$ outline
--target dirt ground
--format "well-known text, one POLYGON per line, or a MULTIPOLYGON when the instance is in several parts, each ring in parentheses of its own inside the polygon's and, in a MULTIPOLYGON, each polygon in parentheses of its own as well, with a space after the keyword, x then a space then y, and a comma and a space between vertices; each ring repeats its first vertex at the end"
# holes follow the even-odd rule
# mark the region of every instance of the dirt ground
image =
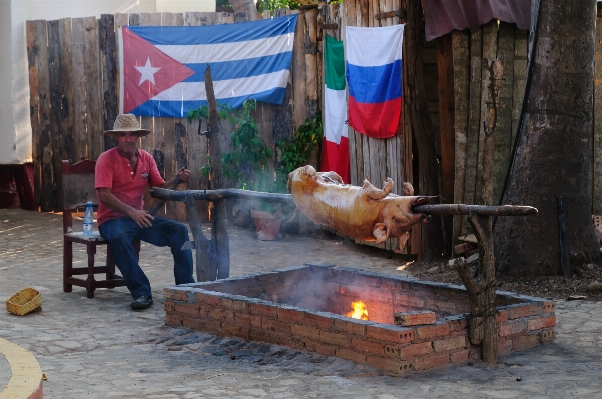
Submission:
MULTIPOLYGON (((579 269, 573 269, 571 280, 566 280, 562 275, 528 277, 524 276, 516 277, 498 274, 496 278, 497 282, 497 290, 513 292, 519 294, 546 298, 572 300, 574 299, 596 301, 602 300, 602 291, 588 292, 587 287, 594 283, 602 282, 602 265, 594 263, 579 269)), ((426 262, 408 261, 404 268, 410 275, 426 280, 463 285, 455 270, 447 266, 447 262, 426 262)))

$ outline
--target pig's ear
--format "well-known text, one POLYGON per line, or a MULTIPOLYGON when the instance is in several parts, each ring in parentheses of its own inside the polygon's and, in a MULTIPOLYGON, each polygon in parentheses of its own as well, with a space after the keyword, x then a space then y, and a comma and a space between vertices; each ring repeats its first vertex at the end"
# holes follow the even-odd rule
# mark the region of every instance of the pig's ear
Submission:
POLYGON ((377 245, 381 244, 387 240, 389 236, 389 231, 386 224, 384 223, 376 223, 374 226, 373 235, 376 239, 375 245, 376 244, 377 245))

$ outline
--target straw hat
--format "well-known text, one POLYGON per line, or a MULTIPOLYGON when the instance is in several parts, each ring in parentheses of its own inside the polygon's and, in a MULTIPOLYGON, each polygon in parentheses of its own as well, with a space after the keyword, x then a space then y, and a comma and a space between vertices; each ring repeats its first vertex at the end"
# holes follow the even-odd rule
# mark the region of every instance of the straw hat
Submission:
POLYGON ((121 114, 116 117, 113 130, 107 130, 103 133, 112 137, 116 137, 116 133, 126 131, 137 132, 139 137, 142 137, 147 135, 151 132, 146 129, 141 129, 137 119, 134 114, 121 114))

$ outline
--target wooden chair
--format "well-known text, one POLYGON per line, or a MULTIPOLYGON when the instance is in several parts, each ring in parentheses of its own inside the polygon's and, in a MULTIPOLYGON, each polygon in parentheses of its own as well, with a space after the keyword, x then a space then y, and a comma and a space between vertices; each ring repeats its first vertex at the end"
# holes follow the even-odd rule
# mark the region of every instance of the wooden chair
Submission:
MULTIPOLYGON (((71 292, 73 285, 87 288, 87 298, 93 298, 95 288, 114 288, 126 285, 125 280, 115 273, 115 264, 110 245, 95 229, 92 236, 84 236, 83 231, 73 232, 72 225, 72 212, 78 208, 84 209, 90 200, 96 207, 98 203, 94 183, 95 161, 86 160, 70 165, 68 161, 62 160, 63 199, 63 220, 64 242, 63 267, 63 292, 71 292), (88 267, 73 268, 73 243, 82 244, 86 246, 88 258, 88 267), (100 245, 107 245, 106 265, 100 266, 95 266, 96 247, 100 245), (106 274, 105 280, 97 281, 93 275, 102 273, 106 274), (87 279, 76 278, 77 275, 87 275, 87 279)), ((134 245, 138 254, 140 247, 140 241, 135 241, 134 245)))

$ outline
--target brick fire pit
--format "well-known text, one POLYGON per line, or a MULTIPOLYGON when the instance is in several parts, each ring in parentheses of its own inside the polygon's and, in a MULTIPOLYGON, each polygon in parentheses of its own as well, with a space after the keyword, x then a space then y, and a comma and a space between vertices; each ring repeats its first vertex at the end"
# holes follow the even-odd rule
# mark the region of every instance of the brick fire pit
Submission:
MULTIPOLYGON (((222 336, 237 336, 248 340, 268 342, 316 352, 326 356, 336 356, 375 367, 388 373, 399 374, 461 363, 471 359, 480 359, 480 347, 471 345, 468 339, 468 321, 469 303, 465 289, 459 286, 384 275, 355 269, 319 264, 307 264, 255 275, 165 288, 166 324, 185 327, 222 336), (420 311, 434 311, 437 318, 435 324, 403 327, 394 324, 394 313, 420 311), (369 320, 361 320, 343 316, 351 311, 351 302, 362 300, 369 311, 369 320)), ((501 356, 550 342, 555 338, 555 305, 553 301, 498 291, 496 304, 498 308, 498 347, 501 356)))

